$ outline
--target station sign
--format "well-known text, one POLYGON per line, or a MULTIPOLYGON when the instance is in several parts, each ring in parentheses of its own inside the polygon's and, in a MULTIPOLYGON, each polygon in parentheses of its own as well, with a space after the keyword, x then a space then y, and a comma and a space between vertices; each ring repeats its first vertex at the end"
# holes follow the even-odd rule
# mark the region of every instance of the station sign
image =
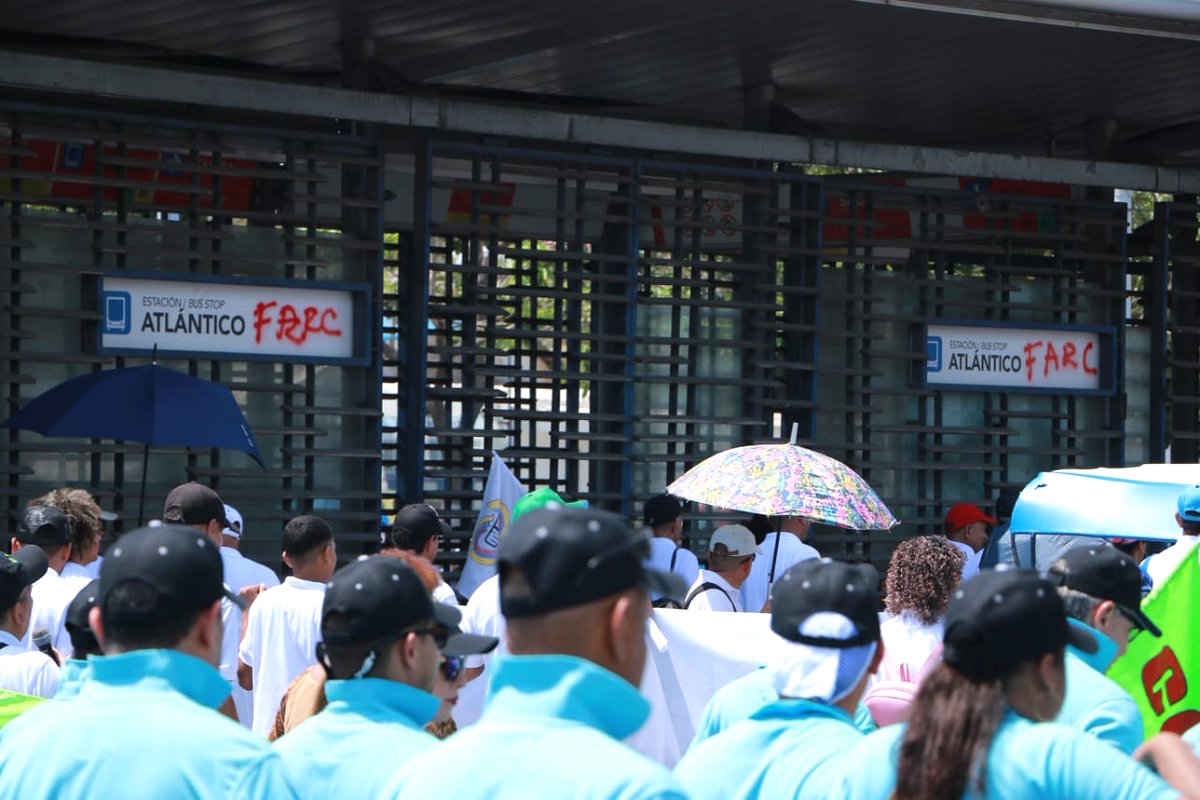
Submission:
POLYGON ((207 358, 230 356, 240 359, 356 364, 368 363, 369 289, 367 285, 301 281, 274 281, 160 273, 156 274, 109 274, 101 277, 100 300, 101 324, 100 353, 144 355, 157 349, 160 354, 207 358))
POLYGON ((1076 394, 1109 394, 1115 390, 1115 331, 1110 328, 1086 326, 1056 326, 1034 327, 1016 324, 945 321, 930 322, 926 325, 924 382, 930 387, 985 391, 990 390, 1076 394))

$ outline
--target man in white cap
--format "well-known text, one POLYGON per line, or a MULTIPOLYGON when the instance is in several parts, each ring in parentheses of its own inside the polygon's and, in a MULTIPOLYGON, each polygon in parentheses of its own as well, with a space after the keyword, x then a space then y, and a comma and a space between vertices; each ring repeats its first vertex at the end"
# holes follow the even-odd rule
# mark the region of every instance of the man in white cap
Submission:
POLYGON ((787 571, 775 584, 772 597, 771 630, 777 635, 767 668, 779 696, 742 721, 692 747, 676 767, 675 774, 692 798, 825 797, 842 772, 847 755, 863 736, 851 718, 882 656, 877 608, 878 574, 870 565, 850 565, 825 559, 804 561, 787 571))
POLYGON ((738 590, 749 575, 757 550, 754 536, 745 526, 733 524, 719 527, 710 539, 707 568, 701 568, 684 601, 684 608, 688 610, 738 612, 743 610, 738 590))
POLYGON ((272 569, 241 554, 240 544, 244 531, 243 517, 237 509, 224 503, 228 525, 222 529, 222 538, 220 552, 224 568, 225 583, 236 593, 248 586, 261 585, 264 589, 279 585, 279 578, 272 569))
MULTIPOLYGON (((247 587, 256 586, 262 591, 279 585, 279 579, 275 572, 266 566, 242 555, 240 551, 240 543, 244 530, 244 520, 239 510, 223 502, 227 524, 221 531, 220 555, 223 563, 225 584, 235 593, 239 593, 247 587)), ((241 631, 227 630, 224 661, 228 660, 235 672, 231 675, 232 697, 239 721, 248 728, 253 726, 253 693, 239 685, 236 679, 236 653, 241 631), (228 653, 232 645, 232 658, 228 653)), ((235 620, 230 619, 225 623, 231 627, 235 620)), ((236 621, 240 629, 240 616, 236 621)))

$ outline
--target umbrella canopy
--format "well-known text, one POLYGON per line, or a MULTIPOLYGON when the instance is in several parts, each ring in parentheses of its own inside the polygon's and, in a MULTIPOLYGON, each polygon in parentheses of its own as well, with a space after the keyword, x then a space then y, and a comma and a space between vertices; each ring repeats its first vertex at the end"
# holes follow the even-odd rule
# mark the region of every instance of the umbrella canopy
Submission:
POLYGON ((46 436, 108 438, 157 445, 227 448, 246 452, 262 466, 263 460, 244 416, 228 387, 152 364, 144 366, 93 372, 70 379, 40 395, 3 423, 4 427, 31 430, 46 436))
POLYGON ((1181 532, 1175 518, 1178 497, 1186 488, 1200 484, 1200 464, 1149 464, 1131 468, 1067 469, 1041 473, 1023 489, 1014 508, 1009 530, 1015 533, 1044 534, 1064 534, 1110 538, 1115 537, 1167 541, 1175 541, 1181 532))
POLYGON ((717 453, 689 470, 667 488, 670 493, 692 501, 723 508, 772 516, 793 515, 845 528, 861 530, 885 530, 900 524, 875 492, 860 476, 843 463, 824 454, 790 443, 744 446, 717 453))

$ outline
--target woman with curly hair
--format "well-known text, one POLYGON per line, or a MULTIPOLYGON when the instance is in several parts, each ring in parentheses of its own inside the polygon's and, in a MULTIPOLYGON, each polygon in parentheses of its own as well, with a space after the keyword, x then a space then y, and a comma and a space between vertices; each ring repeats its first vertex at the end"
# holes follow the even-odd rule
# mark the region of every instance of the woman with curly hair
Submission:
POLYGON ((893 553, 886 576, 886 607, 890 616, 882 623, 881 632, 886 657, 876 680, 914 680, 942 642, 944 614, 952 593, 960 581, 965 560, 963 553, 942 536, 919 536, 902 542, 893 553))

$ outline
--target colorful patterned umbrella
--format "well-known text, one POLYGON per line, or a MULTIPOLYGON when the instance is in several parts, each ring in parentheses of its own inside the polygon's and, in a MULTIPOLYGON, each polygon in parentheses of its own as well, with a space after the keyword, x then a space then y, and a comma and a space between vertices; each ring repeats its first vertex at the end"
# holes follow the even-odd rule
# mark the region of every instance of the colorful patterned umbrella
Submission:
POLYGON ((668 492, 691 501, 742 512, 770 515, 797 515, 815 521, 855 530, 885 530, 900 524, 875 492, 858 474, 838 460, 796 444, 793 430, 793 443, 744 446, 717 453, 689 470, 668 486, 668 492))

